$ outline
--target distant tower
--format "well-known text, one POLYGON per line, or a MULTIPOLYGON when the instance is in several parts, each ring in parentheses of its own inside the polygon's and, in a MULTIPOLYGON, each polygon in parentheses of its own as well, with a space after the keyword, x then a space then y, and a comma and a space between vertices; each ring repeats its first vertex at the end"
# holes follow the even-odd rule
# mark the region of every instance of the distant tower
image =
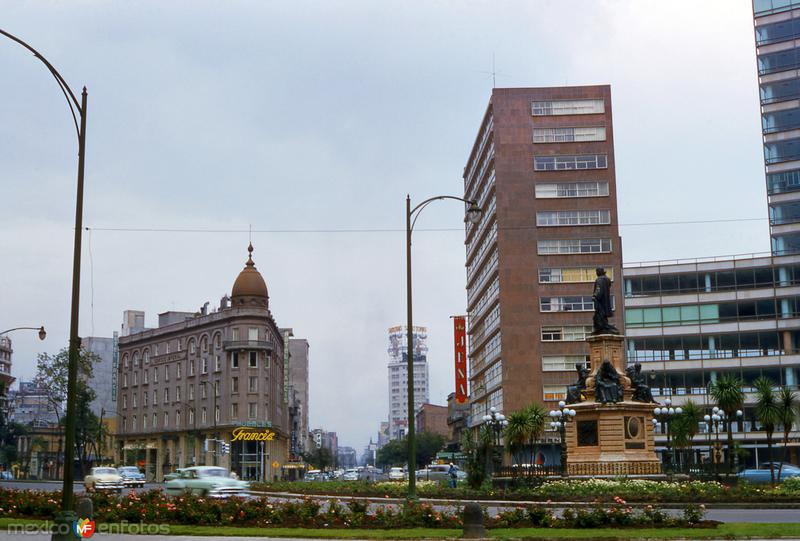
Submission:
MULTIPOLYGON (((389 405, 389 439, 398 439, 405 436, 408 422, 407 363, 408 347, 406 326, 396 326, 388 329, 389 343, 388 351, 389 357, 388 371, 389 405)), ((429 401, 429 376, 427 360, 427 328, 415 326, 413 330, 414 349, 413 353, 414 365, 414 410, 429 401)))

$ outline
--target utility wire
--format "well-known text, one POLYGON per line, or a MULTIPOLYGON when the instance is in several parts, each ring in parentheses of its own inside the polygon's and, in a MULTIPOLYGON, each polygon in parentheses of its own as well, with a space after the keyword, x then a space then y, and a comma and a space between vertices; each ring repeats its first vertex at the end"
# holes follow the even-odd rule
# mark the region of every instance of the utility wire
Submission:
MULTIPOLYGON (((352 233, 389 233, 406 232, 401 228, 341 228, 319 229, 229 229, 183 228, 129 227, 87 227, 86 231, 91 231, 141 233, 257 233, 284 234, 329 234, 352 233)), ((624 223, 618 225, 618 227, 639 227, 652 226, 705 224, 762 221, 768 218, 740 218, 704 220, 624 223)), ((421 228, 414 231, 439 232, 465 231, 463 228, 421 228)), ((541 226, 523 226, 498 227, 499 230, 517 230, 536 229, 541 226)), ((595 225, 614 225, 612 224, 591 224, 595 225)))

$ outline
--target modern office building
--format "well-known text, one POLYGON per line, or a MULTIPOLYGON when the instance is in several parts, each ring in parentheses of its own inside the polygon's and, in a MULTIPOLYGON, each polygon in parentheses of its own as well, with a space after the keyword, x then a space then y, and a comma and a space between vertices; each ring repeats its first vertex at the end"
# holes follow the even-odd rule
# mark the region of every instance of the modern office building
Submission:
MULTIPOLYGON (((389 395, 389 436, 392 440, 403 438, 406 434, 408 422, 408 372, 407 368, 408 353, 407 326, 395 326, 388 329, 389 341, 388 385, 389 395)), ((415 326, 413 330, 414 349, 413 353, 414 411, 429 400, 429 374, 427 360, 427 328, 415 326)))
POLYGON ((114 332, 113 337, 86 337, 81 339, 81 347, 96 356, 97 362, 93 364, 92 377, 88 385, 95 393, 95 398, 91 405, 92 412, 96 415, 105 428, 97 446, 98 457, 93 457, 99 463, 112 463, 114 455, 114 434, 118 432, 117 423, 117 396, 118 388, 117 384, 119 352, 118 345, 118 333, 114 332))
POLYGON ((754 0, 753 4, 765 167, 766 174, 772 254, 783 255, 800 253, 800 40, 800 3, 796 0, 754 0))
MULTIPOLYGON (((748 452, 745 462, 752 465, 766 461, 766 437, 753 410, 755 396, 752 384, 759 376, 766 376, 776 384, 797 389, 800 376, 800 256, 763 256, 729 259, 709 259, 664 263, 626 264, 624 270, 625 307, 628 364, 640 362, 649 379, 655 400, 669 398, 679 406, 690 400, 708 410, 715 405, 708 393, 708 385, 724 373, 733 373, 745 382, 746 401, 743 418, 733 423, 734 439, 748 452)), ((716 438, 702 422, 693 446, 697 454, 708 459, 710 447, 716 438)), ((790 461, 796 463, 800 457, 797 445, 793 444, 789 450, 790 461)), ((663 433, 657 439, 662 451, 666 442, 663 433)), ((795 442, 800 434, 795 430, 791 436, 795 442)), ((783 456, 780 449, 775 452, 775 459, 783 456)))
MULTIPOLYGON (((603 267, 612 279, 620 272, 622 257, 618 229, 611 96, 609 85, 572 87, 494 89, 463 173, 465 199, 475 200, 485 213, 479 225, 466 224, 466 264, 470 346, 469 350, 471 426, 475 426, 491 406, 508 414, 535 401, 549 405, 565 397, 567 384, 575 380, 575 363, 585 363, 589 351, 584 339, 590 333, 593 307, 591 298, 596 267, 603 267)), ((621 287, 615 279, 611 292, 621 311, 621 287)), ((612 321, 623 332, 622 317, 615 317, 612 321)))
POLYGON ((144 329, 143 317, 132 326, 127 316, 119 342, 118 462, 142 464, 149 479, 161 480, 164 474, 174 469, 193 465, 216 464, 229 468, 244 479, 263 480, 279 478, 288 452, 288 417, 284 394, 284 340, 270 310, 267 286, 252 259, 253 247, 249 246, 250 257, 233 285, 231 295, 222 298, 219 307, 209 312, 207 303, 197 312, 167 312, 159 315, 159 327, 144 329), (231 454, 222 453, 222 442, 230 444, 231 454))

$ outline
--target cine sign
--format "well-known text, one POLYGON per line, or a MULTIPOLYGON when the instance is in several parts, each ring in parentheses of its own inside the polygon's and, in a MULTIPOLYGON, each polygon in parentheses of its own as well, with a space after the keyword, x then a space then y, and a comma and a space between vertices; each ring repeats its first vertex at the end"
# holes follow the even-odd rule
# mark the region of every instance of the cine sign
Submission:
POLYGON ((239 441, 272 441, 276 438, 276 433, 270 430, 255 430, 249 427, 238 427, 232 431, 232 442, 239 441))

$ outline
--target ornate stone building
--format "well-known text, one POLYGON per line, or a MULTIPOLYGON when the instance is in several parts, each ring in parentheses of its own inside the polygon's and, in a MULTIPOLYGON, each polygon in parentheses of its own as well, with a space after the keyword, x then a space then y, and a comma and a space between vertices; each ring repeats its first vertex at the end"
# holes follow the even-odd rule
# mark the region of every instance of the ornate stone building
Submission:
POLYGON ((230 469, 244 479, 261 480, 279 478, 287 457, 287 414, 284 398, 284 340, 269 309, 267 285, 253 263, 251 244, 247 263, 233 285, 231 296, 222 297, 219 307, 209 312, 207 302, 198 313, 170 312, 160 314, 158 328, 137 328, 119 339, 118 459, 120 464, 134 464, 143 468, 148 479, 163 480, 163 475, 178 468, 196 465, 219 465, 230 469), (230 444, 230 453, 224 453, 225 444, 230 444))

